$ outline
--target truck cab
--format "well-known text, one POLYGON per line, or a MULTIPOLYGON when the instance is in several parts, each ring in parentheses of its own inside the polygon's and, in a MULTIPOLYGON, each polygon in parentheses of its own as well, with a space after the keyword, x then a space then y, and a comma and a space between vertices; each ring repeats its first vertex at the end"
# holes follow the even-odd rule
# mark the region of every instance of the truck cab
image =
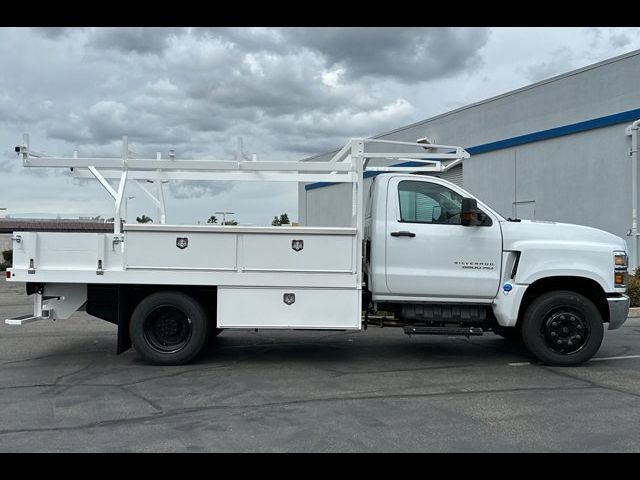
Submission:
POLYGON ((509 338, 522 339, 533 354, 544 362, 559 365, 573 365, 582 363, 596 352, 602 341, 605 322, 610 330, 619 328, 628 316, 629 300, 625 294, 627 270, 626 244, 623 239, 598 229, 568 224, 507 219, 459 186, 434 176, 408 174, 387 173, 376 176, 372 184, 365 209, 364 247, 365 300, 372 310, 392 311, 408 333, 477 334, 490 330, 509 338))

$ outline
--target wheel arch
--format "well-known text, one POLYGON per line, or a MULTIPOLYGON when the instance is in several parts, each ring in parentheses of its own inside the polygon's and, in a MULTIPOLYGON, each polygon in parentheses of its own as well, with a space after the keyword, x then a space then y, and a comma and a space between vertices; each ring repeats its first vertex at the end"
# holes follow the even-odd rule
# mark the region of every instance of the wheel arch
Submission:
POLYGON ((609 323, 609 310, 604 289, 598 282, 590 278, 575 276, 553 276, 539 279, 528 286, 521 301, 518 313, 517 325, 521 324, 522 317, 533 300, 543 294, 555 290, 571 291, 583 295, 595 305, 601 315, 603 322, 609 323))
POLYGON ((217 286, 153 285, 115 285, 89 284, 87 291, 87 299, 86 313, 118 325, 117 344, 117 354, 123 353, 132 347, 129 329, 131 316, 134 310, 143 299, 154 293, 169 291, 176 291, 189 295, 199 302, 206 311, 211 322, 217 327, 217 286))

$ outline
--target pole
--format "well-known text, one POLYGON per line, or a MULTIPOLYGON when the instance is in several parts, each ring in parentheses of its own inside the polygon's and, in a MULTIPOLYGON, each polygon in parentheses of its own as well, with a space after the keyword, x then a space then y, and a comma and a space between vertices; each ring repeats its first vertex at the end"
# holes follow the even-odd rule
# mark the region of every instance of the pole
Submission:
POLYGON ((134 196, 127 196, 125 201, 124 216, 125 223, 129 222, 128 221, 128 200, 137 198, 134 196))
POLYGON ((633 250, 634 260, 632 265, 634 271, 640 262, 639 249, 639 241, 637 225, 638 207, 638 131, 640 123, 640 120, 637 120, 630 125, 631 135, 631 146, 632 168, 632 220, 633 250))
POLYGON ((223 217, 222 225, 225 225, 226 223, 226 214, 230 214, 231 215, 235 213, 233 212, 221 211, 217 211, 216 214, 220 214, 224 216, 223 217))

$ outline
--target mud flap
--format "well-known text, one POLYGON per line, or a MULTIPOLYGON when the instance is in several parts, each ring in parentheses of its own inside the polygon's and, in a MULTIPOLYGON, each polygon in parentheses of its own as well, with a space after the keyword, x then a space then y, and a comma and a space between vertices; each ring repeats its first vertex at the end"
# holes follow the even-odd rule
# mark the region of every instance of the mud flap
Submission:
POLYGON ((117 354, 121 354, 131 348, 132 344, 130 336, 129 328, 131 313, 129 302, 129 297, 125 288, 118 286, 117 303, 117 323, 118 327, 117 344, 117 354))

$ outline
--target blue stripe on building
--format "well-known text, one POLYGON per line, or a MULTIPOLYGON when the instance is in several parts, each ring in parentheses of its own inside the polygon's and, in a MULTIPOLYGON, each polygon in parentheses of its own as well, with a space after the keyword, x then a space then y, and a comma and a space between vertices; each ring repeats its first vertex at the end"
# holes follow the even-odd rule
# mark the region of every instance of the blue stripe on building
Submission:
MULTIPOLYGON (((506 139, 465 148, 471 155, 475 155, 489 152, 511 147, 559 137, 572 134, 609 126, 625 122, 633 121, 640 117, 640 108, 623 112, 563 126, 514 137, 506 139)), ((333 182, 318 182, 305 185, 305 190, 310 190, 336 184, 333 182)), ((392 166, 420 166, 421 164, 417 162, 403 162, 392 166)), ((364 172, 364 178, 373 177, 383 172, 364 172)))

